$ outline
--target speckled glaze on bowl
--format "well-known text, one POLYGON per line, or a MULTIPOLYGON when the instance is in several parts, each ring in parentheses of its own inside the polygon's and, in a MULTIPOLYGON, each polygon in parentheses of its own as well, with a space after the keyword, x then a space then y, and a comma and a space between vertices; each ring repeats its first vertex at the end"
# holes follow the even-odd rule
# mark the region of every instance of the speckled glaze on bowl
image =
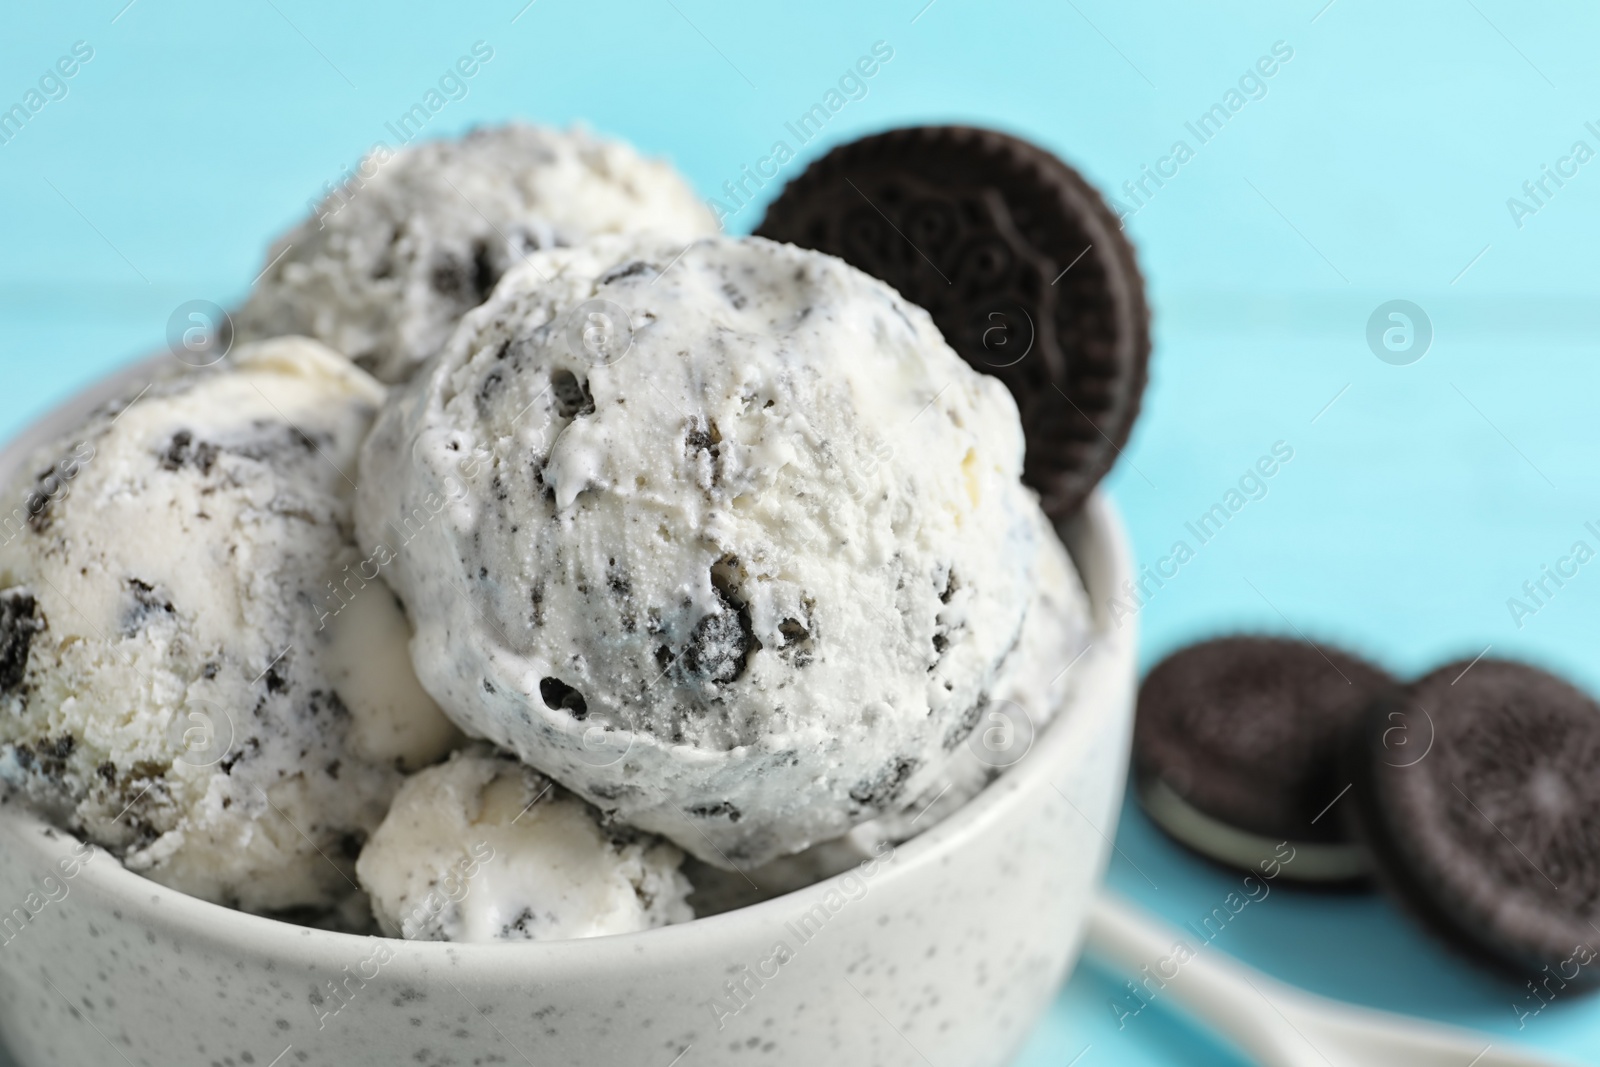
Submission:
MULTIPOLYGON (((85 847, 12 802, 0 804, 0 1035, 23 1067, 180 1067, 531 1064, 570 1067, 703 1067, 726 1064, 983 1067, 1007 1062, 1051 999, 1079 949, 1092 893, 1104 869, 1124 784, 1135 684, 1135 628, 1110 625, 1106 601, 1131 572, 1124 534, 1112 507, 1098 494, 1064 533, 1095 604, 1098 629, 1091 650, 1071 667, 1075 697, 1020 761, 960 812, 869 866, 745 909, 643 933, 554 943, 467 945, 366 938, 295 926, 202 902, 127 872, 106 852, 72 863, 85 847)), ((154 364, 141 364, 85 392, 35 425, 0 453, 0 478, 8 479, 28 450, 67 428, 100 401, 148 381, 154 364)))

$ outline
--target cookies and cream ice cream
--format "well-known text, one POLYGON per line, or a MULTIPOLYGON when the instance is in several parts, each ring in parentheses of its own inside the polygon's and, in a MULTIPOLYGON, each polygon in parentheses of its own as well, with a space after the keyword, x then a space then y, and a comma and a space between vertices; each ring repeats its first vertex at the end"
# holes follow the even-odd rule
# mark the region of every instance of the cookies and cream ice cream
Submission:
POLYGON ((939 777, 899 810, 859 824, 846 834, 748 871, 728 872, 694 862, 687 870, 696 890, 692 900, 697 914, 713 914, 790 892, 884 856, 888 850, 941 823, 979 794, 997 776, 1026 756, 1036 735, 1067 705, 1076 688, 1077 663, 1091 651, 1091 608, 1073 562, 1041 514, 1040 547, 1033 587, 1017 651, 1006 661, 991 692, 992 699, 977 727, 954 753, 939 777))
POLYGON ((403 381, 443 344, 463 313, 485 300, 502 274, 534 250, 576 243, 593 235, 649 230, 682 243, 717 231, 716 221, 684 180, 668 163, 643 157, 626 144, 597 137, 580 128, 567 131, 515 124, 475 130, 458 139, 431 142, 365 160, 355 181, 329 196, 315 215, 281 237, 267 253, 268 267, 234 320, 242 340, 298 333, 319 338, 387 382, 403 381))
POLYGON ((863 859, 880 840, 901 843, 951 816, 1004 771, 1026 756, 1037 733, 1050 723, 1075 690, 1074 666, 1089 650, 1092 634, 1091 609, 1076 568, 1044 514, 1036 514, 1039 549, 1020 640, 996 676, 979 722, 944 768, 941 777, 903 808, 855 827, 847 837, 863 859))
POLYGON ((478 744, 406 779, 387 817, 362 852, 356 869, 383 930, 393 936, 430 940, 471 941, 553 940, 632 932, 694 918, 685 898, 692 889, 680 869, 683 853, 658 838, 622 827, 603 828, 596 810, 519 761, 478 744))
POLYGON ((612 238, 529 255, 463 323, 437 360, 386 408, 363 450, 357 511, 362 544, 394 553, 386 574, 416 627, 411 652, 421 682, 466 732, 495 741, 622 822, 663 835, 713 866, 756 866, 904 808, 943 777, 991 706, 1024 639, 1044 527, 1035 496, 1019 482, 1024 439, 1007 389, 957 358, 924 313, 879 282, 828 256, 758 239, 707 238, 690 246, 652 238, 612 238))
POLYGON ((221 367, 169 376, 98 412, 78 432, 36 455, 8 496, 26 501, 24 522, 7 524, 0 548, 0 776, 72 829, 121 856, 129 868, 194 895, 256 911, 330 907, 354 894, 353 865, 361 844, 382 819, 403 770, 442 756, 459 738, 417 683, 404 653, 407 625, 391 594, 355 548, 351 510, 358 448, 384 398, 384 388, 345 359, 309 340, 290 338, 247 347, 221 367))
MULTIPOLYGON (((0 785, 151 878, 212 901, 307 922, 437 941, 555 940, 644 930, 764 899, 876 860, 958 811, 1025 753, 1075 689, 1071 666, 1090 651, 1090 607, 1071 561, 1023 475, 1023 430, 1010 392, 960 359, 924 311, 839 258, 759 238, 729 239, 671 166, 590 134, 514 124, 377 156, 275 246, 235 325, 243 348, 223 365, 160 374, 146 391, 98 410, 77 433, 30 458, 0 528, 0 785)), ((1076 477, 1075 429, 1044 423, 1044 467, 1076 477)))

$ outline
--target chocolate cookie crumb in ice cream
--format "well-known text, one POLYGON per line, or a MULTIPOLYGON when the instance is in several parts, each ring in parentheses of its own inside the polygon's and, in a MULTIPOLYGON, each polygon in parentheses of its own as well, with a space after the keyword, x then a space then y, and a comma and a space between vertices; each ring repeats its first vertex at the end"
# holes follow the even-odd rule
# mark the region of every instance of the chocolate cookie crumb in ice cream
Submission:
POLYGON ((717 232, 715 220, 680 175, 665 162, 643 157, 626 144, 597 137, 580 128, 564 131, 512 123, 370 157, 360 167, 360 179, 329 195, 313 216, 283 236, 268 250, 266 271, 235 320, 241 341, 295 333, 313 336, 344 353, 385 382, 401 382, 441 346, 464 313, 485 301, 501 276, 533 250, 572 244, 597 234, 654 231, 681 243, 717 232))
POLYGON ((940 778, 989 708, 997 681, 1022 640, 1043 525, 1036 496, 1020 484, 1023 443, 1014 403, 1000 382, 974 372, 948 348, 928 317, 881 283, 828 256, 758 239, 707 238, 686 248, 660 239, 609 239, 537 254, 505 278, 489 302, 469 315, 440 357, 387 407, 364 448, 357 516, 363 544, 394 551, 390 577, 416 628, 411 651, 422 682, 463 729, 511 750, 620 821, 666 836, 704 861, 724 867, 758 865, 904 807, 940 778))
POLYGON ((465 941, 553 940, 632 932, 694 918, 686 899, 691 887, 679 869, 683 853, 657 837, 620 827, 604 828, 595 809, 517 760, 478 744, 406 779, 388 815, 362 853, 356 869, 384 932, 411 939, 465 941))
POLYGON ((381 819, 404 766, 420 766, 441 755, 459 736, 419 686, 404 656, 405 620, 376 570, 355 551, 350 510, 357 449, 385 395, 383 387, 338 355, 307 339, 289 338, 246 347, 223 367, 165 377, 131 401, 105 407, 75 434, 38 454, 6 496, 27 502, 28 518, 0 542, 0 776, 64 825, 121 856, 129 868, 190 894, 255 911, 334 907, 352 895, 355 854, 381 819))

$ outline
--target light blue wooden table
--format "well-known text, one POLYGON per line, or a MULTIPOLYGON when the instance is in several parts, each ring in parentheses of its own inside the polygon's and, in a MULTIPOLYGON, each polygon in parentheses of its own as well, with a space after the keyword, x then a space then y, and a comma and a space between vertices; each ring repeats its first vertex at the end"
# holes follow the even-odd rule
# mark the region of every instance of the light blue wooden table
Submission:
MULTIPOLYGON (((1366 0, 1301 0, 1281 5, 933 0, 764 6, 708 0, 581 4, 568 0, 322 5, 303 0, 254 0, 222 10, 188 0, 98 0, 6 10, 0 41, 0 106, 22 101, 79 41, 93 56, 43 87, 39 108, 0 147, 0 431, 7 431, 109 368, 160 345, 169 313, 189 298, 233 303, 260 269, 267 239, 297 216, 478 40, 494 58, 430 119, 430 135, 515 116, 560 123, 580 119, 674 158, 708 196, 758 158, 877 41, 894 55, 784 173, 840 140, 894 124, 963 120, 1004 126, 1053 146, 1121 200, 1142 253, 1156 315, 1156 354, 1144 419, 1111 483, 1143 560, 1156 561, 1279 440, 1294 458, 1140 610, 1146 666, 1182 642, 1233 628, 1293 632, 1347 644, 1403 673, 1483 650, 1541 661, 1600 693, 1600 562, 1583 569, 1533 614, 1516 619, 1506 603, 1581 538, 1599 513, 1600 166, 1574 145, 1600 152, 1600 69, 1592 62, 1600 15, 1578 5, 1456 0, 1385 6, 1366 0), (1433 331, 1426 356, 1405 366, 1378 359, 1366 340, 1368 317, 1395 298, 1421 306, 1433 331)), ((1321 993, 1470 1025, 1600 1064, 1600 1001, 1564 998, 1518 1024, 1519 991, 1464 968, 1374 896, 1312 896, 1282 888, 1237 918, 1216 947, 1321 993)), ((1234 1062, 1157 1003, 1119 1029, 1108 1005, 1121 980, 1084 966, 1068 983, 1020 1061, 1030 1067, 1234 1062)), ((1132 811, 1121 824, 1110 884, 1175 923, 1209 912, 1234 881, 1171 847, 1132 811)), ((734 232, 753 228, 772 185, 727 220, 734 232)))

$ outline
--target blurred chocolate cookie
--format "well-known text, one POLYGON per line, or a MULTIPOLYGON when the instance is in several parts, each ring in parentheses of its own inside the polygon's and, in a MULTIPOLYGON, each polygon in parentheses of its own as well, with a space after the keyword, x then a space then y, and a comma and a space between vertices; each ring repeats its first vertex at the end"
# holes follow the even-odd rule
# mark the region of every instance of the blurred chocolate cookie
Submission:
POLYGON ((1341 758, 1373 700, 1395 686, 1384 671, 1351 654, 1297 640, 1240 636, 1206 641, 1175 652, 1150 671, 1139 693, 1134 740, 1134 772, 1138 793, 1149 816, 1177 840, 1212 859, 1248 870, 1276 856, 1280 842, 1292 845, 1294 859, 1282 867, 1283 876, 1302 881, 1337 882, 1358 879, 1368 872, 1368 856, 1338 813, 1329 813, 1350 782, 1341 775, 1341 758))
POLYGON ((1536 980, 1551 990, 1600 986, 1600 759, 1600 704, 1554 675, 1524 664, 1489 659, 1446 664, 1370 710, 1355 750, 1353 818, 1373 852, 1381 882, 1428 926, 1458 949, 1521 980, 1536 980))
POLYGON ((1040 492, 1046 511, 1057 520, 1073 512, 1110 468, 1128 439, 1145 386, 1150 342, 1142 279, 1117 217, 1079 173, 1039 146, 992 130, 955 126, 900 128, 837 147, 791 182, 769 208, 756 234, 833 254, 885 281, 928 311, 952 347, 974 366, 1005 381, 1019 405, 1028 445, 1024 480, 1040 492))

